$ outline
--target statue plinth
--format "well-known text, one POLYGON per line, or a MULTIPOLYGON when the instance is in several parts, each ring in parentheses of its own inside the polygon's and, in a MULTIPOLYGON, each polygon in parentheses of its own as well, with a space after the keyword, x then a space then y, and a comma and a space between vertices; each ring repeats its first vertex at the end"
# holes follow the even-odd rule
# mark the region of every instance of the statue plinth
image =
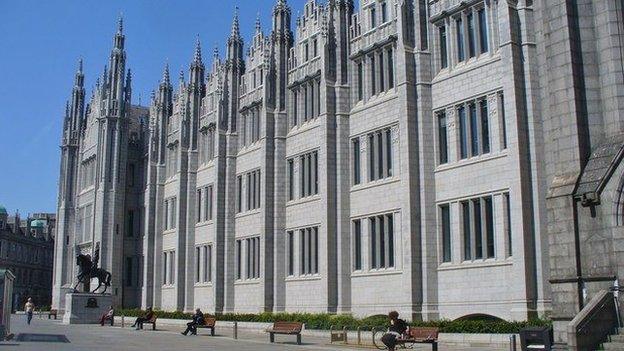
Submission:
POLYGON ((66 294, 65 311, 63 318, 63 324, 94 324, 99 323, 102 316, 109 311, 109 309, 112 304, 112 295, 110 294, 82 293, 78 292, 71 292, 66 294))

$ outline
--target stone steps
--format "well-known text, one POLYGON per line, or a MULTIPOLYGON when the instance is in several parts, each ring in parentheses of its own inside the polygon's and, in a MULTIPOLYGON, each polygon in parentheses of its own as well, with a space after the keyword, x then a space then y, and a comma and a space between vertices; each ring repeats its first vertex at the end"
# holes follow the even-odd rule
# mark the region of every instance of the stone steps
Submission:
POLYGON ((610 338, 611 342, 613 342, 624 343, 624 334, 621 334, 621 331, 619 335, 612 335, 610 338))

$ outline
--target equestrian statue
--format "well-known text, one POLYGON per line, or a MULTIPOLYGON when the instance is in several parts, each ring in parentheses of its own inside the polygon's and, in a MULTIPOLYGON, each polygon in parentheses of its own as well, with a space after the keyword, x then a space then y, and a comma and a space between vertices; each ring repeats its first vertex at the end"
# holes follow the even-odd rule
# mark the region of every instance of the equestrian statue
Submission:
POLYGON ((96 245, 93 260, 89 254, 83 254, 77 253, 77 257, 76 264, 79 266, 80 270, 77 276, 77 282, 72 290, 76 291, 77 286, 81 283, 85 283, 85 292, 88 292, 87 284, 91 279, 96 278, 98 279, 98 286, 90 293, 95 293, 104 284, 104 289, 100 294, 104 294, 110 285, 111 277, 111 273, 101 268, 98 268, 99 258, 99 241, 96 245))

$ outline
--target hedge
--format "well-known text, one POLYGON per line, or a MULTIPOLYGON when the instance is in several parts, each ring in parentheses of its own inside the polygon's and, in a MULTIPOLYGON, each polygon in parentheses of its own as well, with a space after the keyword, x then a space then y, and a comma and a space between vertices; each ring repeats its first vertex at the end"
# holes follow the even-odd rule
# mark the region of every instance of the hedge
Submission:
MULTIPOLYGON (((307 313, 276 313, 242 314, 225 313, 216 315, 217 320, 227 321, 254 322, 293 321, 303 322, 307 329, 328 330, 332 326, 339 329, 355 330, 359 327, 363 330, 370 330, 374 327, 378 329, 384 329, 388 327, 388 318, 383 315, 372 316, 361 319, 348 315, 319 314, 307 313)), ((409 323, 413 326, 420 326, 439 327, 441 332, 446 333, 489 333, 502 334, 517 333, 523 328, 529 326, 551 326, 551 321, 542 319, 534 319, 527 321, 515 321, 511 322, 499 320, 473 320, 456 320, 420 321, 409 323)), ((154 310, 158 318, 190 320, 192 314, 179 311, 173 312, 154 310)), ((137 309, 124 309, 116 311, 116 314, 133 317, 144 315, 144 311, 137 309)))

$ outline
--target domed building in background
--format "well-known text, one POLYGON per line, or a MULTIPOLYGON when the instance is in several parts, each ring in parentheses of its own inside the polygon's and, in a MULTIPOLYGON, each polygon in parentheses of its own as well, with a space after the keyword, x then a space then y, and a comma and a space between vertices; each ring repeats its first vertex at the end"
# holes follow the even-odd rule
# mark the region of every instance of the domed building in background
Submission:
POLYGON ((16 277, 13 290, 13 310, 21 309, 27 298, 32 297, 37 307, 45 307, 51 304, 53 250, 54 246, 53 241, 57 215, 49 213, 37 213, 30 215, 25 219, 21 219, 18 211, 10 216, 5 206, 0 205, 0 268, 10 270, 16 277))

